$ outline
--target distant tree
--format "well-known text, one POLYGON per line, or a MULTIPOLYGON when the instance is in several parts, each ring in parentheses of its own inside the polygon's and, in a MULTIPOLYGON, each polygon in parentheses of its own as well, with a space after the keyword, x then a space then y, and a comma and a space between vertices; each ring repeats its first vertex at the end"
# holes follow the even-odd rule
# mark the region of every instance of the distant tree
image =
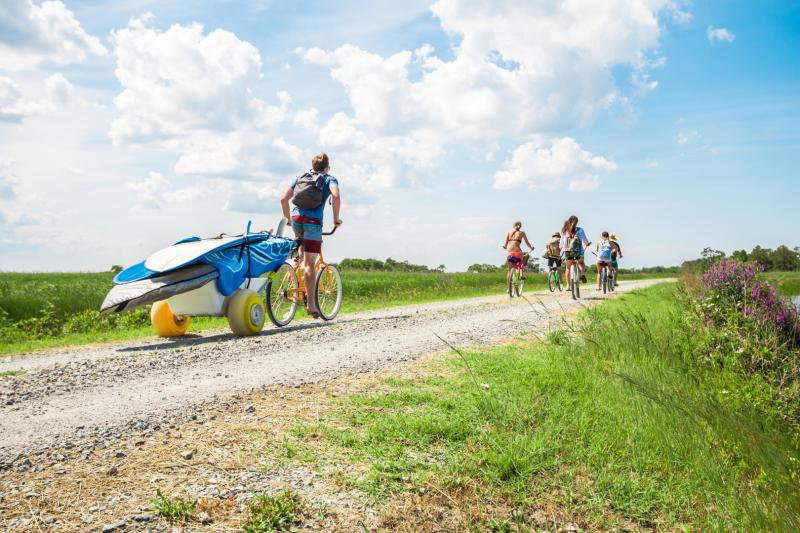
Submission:
POLYGON ((753 249, 749 255, 750 261, 760 263, 765 270, 769 271, 773 270, 773 251, 770 249, 763 248, 757 245, 753 249))
POLYGON ((797 254, 797 253, 791 250, 786 245, 780 245, 772 254, 772 270, 783 271, 795 271, 800 269, 800 259, 797 254))
POLYGON ((122 271, 125 268, 121 265, 112 265, 110 269, 110 272, 116 274, 122 271))
POLYGON ((730 257, 738 262, 749 262, 749 255, 746 250, 742 249, 743 250, 738 250, 731 253, 730 257))
POLYGON ((500 266, 489 264, 473 264, 468 267, 467 271, 475 273, 484 273, 497 272, 505 270, 505 266, 500 266))
POLYGON ((446 266, 443 264, 441 264, 435 268, 439 272, 443 272, 446 270, 446 266))

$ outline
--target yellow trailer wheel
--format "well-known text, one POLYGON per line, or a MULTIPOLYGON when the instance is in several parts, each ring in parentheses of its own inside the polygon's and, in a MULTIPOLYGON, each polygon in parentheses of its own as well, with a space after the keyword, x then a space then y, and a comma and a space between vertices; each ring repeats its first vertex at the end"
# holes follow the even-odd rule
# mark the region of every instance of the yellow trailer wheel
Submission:
POLYGON ((187 330, 192 317, 186 316, 176 316, 172 311, 166 299, 153 303, 151 310, 151 323, 157 334, 162 337, 171 337, 182 336, 187 330))
POLYGON ((265 322, 265 313, 264 300, 255 292, 249 289, 239 289, 233 295, 228 305, 228 310, 227 314, 230 327, 234 334, 241 336, 255 335, 262 330, 265 322))

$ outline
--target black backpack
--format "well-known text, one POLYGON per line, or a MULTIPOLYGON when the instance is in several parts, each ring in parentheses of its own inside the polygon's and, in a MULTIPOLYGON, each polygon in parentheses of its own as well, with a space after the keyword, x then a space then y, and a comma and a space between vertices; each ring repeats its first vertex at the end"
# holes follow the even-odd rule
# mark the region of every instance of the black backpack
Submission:
POLYGON ((316 172, 312 170, 299 177, 294 188, 294 193, 292 201, 298 208, 309 210, 316 209, 323 203, 324 173, 316 172))

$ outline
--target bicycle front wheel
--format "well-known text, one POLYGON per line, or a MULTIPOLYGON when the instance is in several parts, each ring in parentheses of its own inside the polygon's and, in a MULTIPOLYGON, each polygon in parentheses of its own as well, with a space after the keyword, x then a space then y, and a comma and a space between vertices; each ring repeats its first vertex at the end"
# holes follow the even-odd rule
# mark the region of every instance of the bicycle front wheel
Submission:
POLYGON ((556 288, 557 282, 557 275, 555 271, 551 270, 550 274, 548 277, 548 285, 550 292, 554 292, 556 288))
POLYGON ((276 326, 281 327, 287 325, 294 317, 297 307, 297 303, 299 292, 299 283, 297 275, 293 267, 289 263, 284 263, 275 271, 272 277, 265 286, 266 294, 266 307, 267 313, 270 319, 276 326))
POLYGON ((317 274, 316 294, 315 295, 316 304, 322 318, 326 320, 332 320, 338 313, 341 307, 342 299, 342 284, 340 275, 338 269, 332 265, 325 265, 317 274))

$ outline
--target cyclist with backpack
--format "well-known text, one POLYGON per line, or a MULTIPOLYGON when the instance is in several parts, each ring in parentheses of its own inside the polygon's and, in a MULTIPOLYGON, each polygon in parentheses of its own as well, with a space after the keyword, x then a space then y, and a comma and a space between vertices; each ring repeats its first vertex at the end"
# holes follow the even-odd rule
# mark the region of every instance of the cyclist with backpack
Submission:
POLYGON ((545 250, 546 252, 544 256, 547 260, 547 273, 549 274, 554 266, 559 270, 559 276, 562 276, 561 240, 561 236, 559 232, 555 232, 551 237, 546 246, 545 250))
POLYGON ((570 286, 571 282, 571 276, 570 269, 573 263, 577 263, 581 274, 581 282, 586 283, 584 255, 585 251, 591 244, 582 228, 578 226, 578 217, 572 214, 564 223, 560 234, 561 236, 560 247, 565 256, 566 262, 565 266, 567 278, 567 285, 570 286))
POLYGON ((600 240, 598 240, 595 247, 597 254, 597 289, 602 291, 601 282, 601 276, 602 270, 605 265, 608 265, 609 269, 611 268, 613 246, 609 238, 609 232, 604 231, 600 240))
POLYGON ((322 243, 322 226, 325 202, 331 197, 333 210, 334 226, 342 225, 339 213, 341 202, 338 180, 329 174, 330 166, 327 154, 323 153, 313 156, 311 169, 293 181, 281 196, 281 205, 284 217, 290 220, 296 238, 300 241, 299 260, 303 262, 304 281, 307 292, 308 314, 315 318, 320 316, 319 310, 315 308, 315 294, 316 288, 315 267, 322 243), (294 205, 290 212, 290 199, 294 205))

